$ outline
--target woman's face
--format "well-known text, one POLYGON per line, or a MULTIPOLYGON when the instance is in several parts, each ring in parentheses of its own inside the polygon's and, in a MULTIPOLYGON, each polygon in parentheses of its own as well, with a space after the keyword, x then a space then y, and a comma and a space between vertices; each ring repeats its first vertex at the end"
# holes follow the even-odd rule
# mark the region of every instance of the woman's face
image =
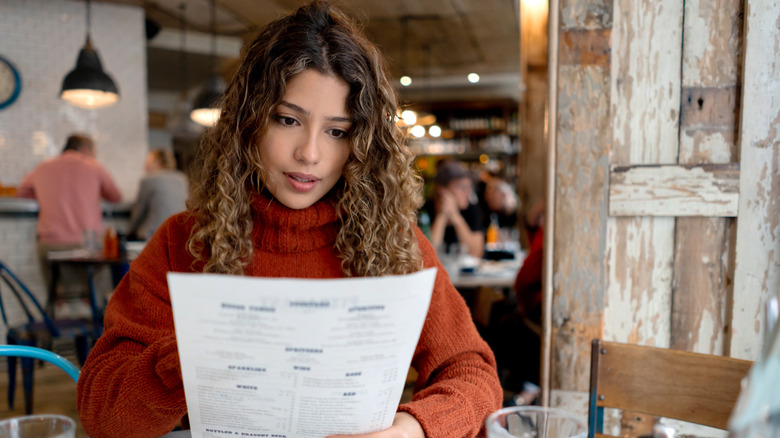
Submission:
POLYGON ((282 102, 272 113, 267 132, 259 144, 261 161, 267 172, 265 184, 269 191, 284 205, 293 209, 302 209, 311 206, 331 190, 341 177, 343 168, 350 154, 349 136, 352 122, 346 108, 346 102, 349 91, 349 85, 340 78, 325 75, 313 70, 306 70, 289 79, 282 102))
POLYGON ((486 187, 484 196, 487 205, 491 211, 504 211, 504 195, 501 190, 497 184, 488 183, 486 187))
POLYGON ((464 210, 468 207, 473 188, 472 185, 472 180, 468 177, 456 179, 451 181, 446 187, 453 195, 457 202, 459 210, 464 210))
POLYGON ((146 172, 151 172, 159 169, 160 165, 157 159, 157 158, 153 152, 149 152, 146 157, 145 159, 145 163, 144 167, 146 172))

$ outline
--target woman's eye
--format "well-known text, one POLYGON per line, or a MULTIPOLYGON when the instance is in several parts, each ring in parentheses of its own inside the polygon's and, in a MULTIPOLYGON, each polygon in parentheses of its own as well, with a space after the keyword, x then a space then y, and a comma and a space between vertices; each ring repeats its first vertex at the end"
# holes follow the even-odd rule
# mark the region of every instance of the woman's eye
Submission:
POLYGON ((342 139, 347 138, 349 134, 347 131, 338 129, 331 129, 330 131, 330 135, 335 138, 338 139, 342 139))
POLYGON ((285 116, 278 115, 276 118, 279 123, 284 126, 293 126, 298 123, 297 122, 294 118, 285 116))

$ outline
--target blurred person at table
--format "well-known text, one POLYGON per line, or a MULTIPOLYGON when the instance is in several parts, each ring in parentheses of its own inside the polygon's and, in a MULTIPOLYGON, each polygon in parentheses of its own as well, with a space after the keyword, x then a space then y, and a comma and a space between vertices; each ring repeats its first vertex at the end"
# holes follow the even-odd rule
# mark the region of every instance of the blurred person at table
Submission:
POLYGON ((24 177, 17 190, 17 196, 36 199, 39 205, 37 229, 38 249, 42 272, 47 285, 50 280, 50 269, 46 256, 49 251, 79 248, 84 244, 85 232, 93 232, 95 238, 102 238, 103 224, 103 213, 101 201, 116 202, 121 201, 121 194, 109 172, 96 159, 95 144, 91 138, 82 134, 74 134, 68 137, 62 153, 57 157, 42 162, 24 177))
POLYGON ((544 214, 545 202, 542 198, 523 216, 530 244, 522 264, 517 273, 513 287, 514 299, 497 301, 491 308, 491 320, 484 336, 495 353, 502 385, 505 391, 517 394, 504 402, 508 405, 532 403, 538 394, 538 385, 540 381, 540 344, 544 239, 544 214))
POLYGON ((205 135, 199 151, 199 177, 195 178, 187 212, 170 217, 154 234, 115 291, 106 309, 105 331, 90 353, 78 381, 78 409, 85 432, 94 437, 151 437, 166 434, 186 418, 187 411, 166 273, 171 272, 196 272, 268 277, 328 278, 385 276, 410 273, 431 267, 438 268, 431 303, 411 362, 418 374, 413 400, 398 406, 391 428, 362 436, 367 438, 400 437, 472 437, 483 434, 486 416, 500 407, 502 394, 492 352, 478 334, 467 309, 416 222, 416 212, 422 203, 422 180, 413 168, 415 157, 394 121, 398 98, 380 50, 364 37, 354 22, 326 1, 314 1, 268 24, 246 48, 238 68, 224 95, 219 120, 205 135))
POLYGON ((496 176, 489 176, 485 184, 484 192, 482 198, 483 224, 490 224, 493 217, 495 217, 498 227, 504 229, 516 227, 518 218, 517 212, 518 206, 517 196, 515 191, 508 182, 496 176))
POLYGON ((145 162, 146 175, 140 181, 137 199, 132 208, 128 230, 128 240, 148 240, 165 220, 172 215, 186 210, 186 201, 188 196, 189 186, 188 180, 184 173, 176 169, 176 162, 172 151, 165 149, 154 149, 147 154, 145 162))
POLYGON ((481 210, 476 199, 473 177, 464 164, 458 161, 446 161, 438 167, 434 182, 434 189, 431 198, 423 208, 430 215, 431 229, 431 242, 435 248, 440 248, 445 252, 450 252, 454 243, 465 246, 467 253, 474 257, 482 257, 484 250, 484 234, 481 210))
POLYGON ((517 274, 514 287, 518 305, 518 311, 521 316, 528 319, 537 325, 541 325, 541 306, 542 286, 544 227, 545 199, 540 199, 525 215, 526 232, 530 243, 526 256, 517 274))

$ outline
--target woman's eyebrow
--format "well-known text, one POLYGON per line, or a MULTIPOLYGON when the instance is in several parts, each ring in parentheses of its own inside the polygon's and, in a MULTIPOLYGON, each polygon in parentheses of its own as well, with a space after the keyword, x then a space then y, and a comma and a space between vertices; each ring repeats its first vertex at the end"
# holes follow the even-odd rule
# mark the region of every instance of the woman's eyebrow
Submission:
POLYGON ((327 117, 326 120, 331 121, 337 122, 352 123, 352 119, 347 117, 334 116, 332 117, 327 117))
POLYGON ((309 111, 308 111, 301 107, 295 104, 286 101, 282 101, 279 106, 285 106, 295 111, 300 112, 306 115, 310 115, 309 111))
MULTIPOLYGON (((286 101, 282 101, 279 106, 285 106, 293 110, 304 114, 308 116, 310 115, 309 111, 308 111, 296 104, 286 101)), ((350 123, 354 121, 348 117, 334 116, 326 117, 326 120, 330 121, 350 123)))

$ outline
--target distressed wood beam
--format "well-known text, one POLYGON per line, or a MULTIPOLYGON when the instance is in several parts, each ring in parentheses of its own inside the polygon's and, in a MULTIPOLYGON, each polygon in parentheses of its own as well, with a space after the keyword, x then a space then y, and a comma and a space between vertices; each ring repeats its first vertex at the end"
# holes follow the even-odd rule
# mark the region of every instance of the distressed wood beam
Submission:
POLYGON ((718 164, 684 165, 650 165, 618 166, 611 168, 609 190, 609 216, 688 216, 711 217, 737 217, 739 201, 739 162, 718 164))
POLYGON ((780 289, 780 185, 780 80, 780 53, 777 49, 780 44, 780 11, 777 0, 751 0, 745 3, 745 44, 739 140, 740 159, 744 170, 740 182, 740 213, 737 226, 734 296, 729 344, 731 356, 755 360, 759 357, 766 331, 763 315, 766 300, 780 289))
MULTIPOLYGON (((693 1, 685 3, 683 43, 681 110, 678 163, 689 165, 705 163, 728 163, 738 161, 736 141, 739 109, 739 58, 743 44, 742 32, 743 0, 715 0, 709 2, 693 1)), ((708 354, 728 355, 725 339, 730 328, 728 312, 733 283, 734 261, 733 239, 736 231, 736 217, 681 217, 676 220, 675 233, 675 254, 673 274, 673 294, 671 306, 671 348, 708 354)), ((689 428, 684 431, 678 429, 678 434, 699 435, 689 428)))

